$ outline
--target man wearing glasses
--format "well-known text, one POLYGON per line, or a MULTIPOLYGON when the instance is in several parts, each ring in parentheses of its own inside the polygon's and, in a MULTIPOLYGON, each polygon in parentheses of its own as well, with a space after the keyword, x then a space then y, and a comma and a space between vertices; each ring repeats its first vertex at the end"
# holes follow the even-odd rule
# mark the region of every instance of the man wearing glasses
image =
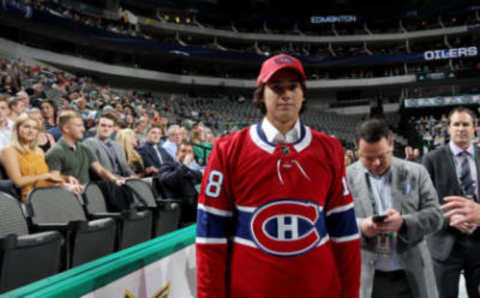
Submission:
POLYGON ((305 105, 306 77, 301 62, 295 58, 287 55, 277 55, 264 62, 257 80, 257 88, 254 94, 254 104, 266 115, 261 122, 222 138, 216 141, 207 165, 199 197, 197 221, 197 297, 239 297, 292 297, 357 298, 359 294, 360 270, 360 244, 351 195, 346 182, 342 146, 338 140, 305 126, 298 118, 305 105))
POLYGON ((394 143, 392 133, 383 121, 373 118, 361 124, 356 133, 355 140, 358 152, 359 160, 347 168, 347 175, 353 198, 358 226, 361 234, 362 248, 362 274, 360 297, 365 298, 404 298, 438 298, 432 264, 424 236, 441 229, 442 216, 439 206, 436 192, 425 168, 418 164, 393 157, 394 143))
POLYGON ((448 131, 450 135, 450 142, 427 154, 424 158, 423 163, 429 172, 443 208, 449 211, 445 214, 448 218, 444 221, 443 228, 429 239, 429 246, 434 262, 434 267, 440 298, 457 298, 459 289, 459 278, 462 270, 465 278, 467 291, 469 298, 479 297, 478 288, 480 277, 480 230, 476 226, 479 222, 474 221, 472 216, 474 212, 471 207, 476 207, 478 202, 480 174, 479 170, 480 150, 473 142, 475 135, 475 114, 467 108, 459 107, 450 111, 448 118, 448 131), (470 208, 462 208, 464 204, 470 208))

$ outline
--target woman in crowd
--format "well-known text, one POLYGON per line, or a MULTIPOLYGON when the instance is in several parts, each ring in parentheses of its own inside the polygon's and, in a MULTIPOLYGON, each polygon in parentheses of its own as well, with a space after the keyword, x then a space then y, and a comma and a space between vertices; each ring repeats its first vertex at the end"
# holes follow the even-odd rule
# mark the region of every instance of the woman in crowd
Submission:
POLYGON ((21 188, 21 198, 22 202, 26 201, 27 194, 34 188, 52 185, 59 185, 67 189, 76 193, 80 193, 83 191, 82 187, 75 178, 62 176, 57 172, 49 170, 44 157, 44 153, 38 146, 39 125, 38 121, 26 114, 19 116, 13 127, 12 138, 12 144, 4 149, 1 154, 1 161, 9 177, 17 187, 21 188))
POLYGON ((2 93, 5 93, 13 96, 14 95, 19 91, 12 77, 12 76, 7 73, 6 73, 2 75, 0 81, 1 81, 0 86, 1 84, 2 93))
POLYGON ((128 113, 125 117, 124 121, 125 125, 125 128, 134 129, 135 125, 135 120, 133 116, 129 114, 128 113))
POLYGON ((37 108, 32 108, 28 113, 28 115, 39 123, 38 143, 37 145, 44 151, 42 152, 47 152, 49 148, 53 146, 55 144, 55 140, 53 136, 51 134, 47 133, 46 132, 45 127, 45 123, 46 123, 41 111, 37 108))
POLYGON ((45 129, 47 130, 56 126, 56 121, 58 109, 54 101, 50 99, 48 99, 41 102, 41 110, 43 117, 45 120, 45 129))
POLYGON ((158 173, 155 167, 151 167, 145 168, 142 157, 135 149, 138 145, 138 140, 135 132, 131 129, 126 128, 118 131, 115 138, 115 141, 118 142, 124 151, 128 164, 133 171, 141 177, 151 176, 158 173))

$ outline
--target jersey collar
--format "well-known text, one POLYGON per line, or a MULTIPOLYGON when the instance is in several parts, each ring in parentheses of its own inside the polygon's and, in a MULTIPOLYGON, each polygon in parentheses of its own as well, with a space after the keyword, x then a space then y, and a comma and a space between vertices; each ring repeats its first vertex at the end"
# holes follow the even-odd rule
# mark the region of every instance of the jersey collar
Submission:
MULTIPOLYGON (((259 148, 271 154, 274 152, 276 144, 269 142, 263 130, 263 122, 265 119, 260 122, 256 124, 250 126, 249 132, 252 140, 259 148)), ((299 133, 300 137, 294 142, 292 144, 297 152, 304 150, 311 143, 312 137, 311 132, 309 127, 305 126, 301 121, 298 121, 295 126, 299 125, 298 126, 299 133)))

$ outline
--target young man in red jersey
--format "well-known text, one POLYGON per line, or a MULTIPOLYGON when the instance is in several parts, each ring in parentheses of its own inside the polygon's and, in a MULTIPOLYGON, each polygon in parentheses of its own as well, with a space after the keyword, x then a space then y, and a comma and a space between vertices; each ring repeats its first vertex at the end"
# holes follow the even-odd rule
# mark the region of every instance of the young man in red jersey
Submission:
POLYGON ((342 146, 338 140, 305 126, 299 119, 305 103, 306 79, 302 64, 296 58, 283 54, 272 57, 264 62, 257 80, 257 88, 254 94, 254 102, 266 116, 260 123, 219 139, 215 144, 205 171, 199 198, 197 222, 197 297, 291 297, 356 298, 359 294, 360 272, 360 241, 350 193, 346 182, 342 146))

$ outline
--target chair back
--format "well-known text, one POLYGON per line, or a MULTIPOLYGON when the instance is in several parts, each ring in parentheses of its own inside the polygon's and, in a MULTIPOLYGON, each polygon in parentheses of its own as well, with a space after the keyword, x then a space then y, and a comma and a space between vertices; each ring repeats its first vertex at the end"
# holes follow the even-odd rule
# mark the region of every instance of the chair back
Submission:
POLYGON ((17 236, 26 235, 29 233, 27 223, 19 202, 18 200, 14 198, 10 195, 4 192, 0 192, 0 238, 4 238, 6 236, 10 234, 16 234, 17 236))
POLYGON ((107 207, 104 196, 99 186, 95 183, 90 182, 85 188, 84 193, 83 195, 86 202, 86 205, 87 213, 91 214, 107 212, 107 207))
POLYGON ((32 221, 35 224, 45 224, 49 223, 62 224, 74 221, 86 221, 87 219, 81 204, 76 194, 57 186, 37 188, 33 190, 28 194, 27 201, 28 208, 30 209, 32 221))
POLYGON ((140 179, 129 179, 124 183, 132 190, 135 200, 137 201, 137 205, 143 206, 145 203, 147 207, 152 208, 156 208, 157 206, 156 200, 154 194, 150 185, 146 182, 140 179))

